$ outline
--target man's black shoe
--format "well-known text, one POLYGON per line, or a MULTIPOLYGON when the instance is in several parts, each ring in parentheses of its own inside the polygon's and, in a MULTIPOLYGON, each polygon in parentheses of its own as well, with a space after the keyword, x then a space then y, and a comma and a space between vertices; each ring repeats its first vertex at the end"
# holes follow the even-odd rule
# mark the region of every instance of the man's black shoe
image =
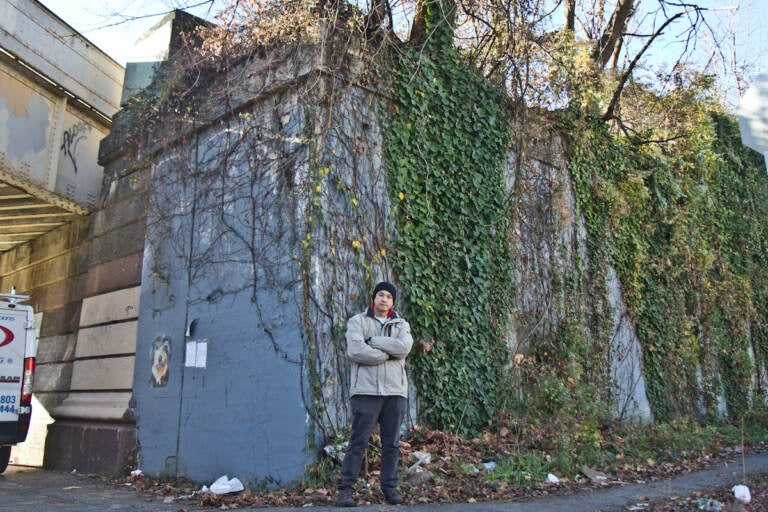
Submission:
POLYGON ((400 504, 403 502, 403 498, 399 491, 395 488, 383 488, 382 490, 387 502, 394 505, 400 504))
POLYGON ((354 490, 350 488, 338 489, 336 505, 340 507, 356 507, 356 502, 354 498, 354 490))

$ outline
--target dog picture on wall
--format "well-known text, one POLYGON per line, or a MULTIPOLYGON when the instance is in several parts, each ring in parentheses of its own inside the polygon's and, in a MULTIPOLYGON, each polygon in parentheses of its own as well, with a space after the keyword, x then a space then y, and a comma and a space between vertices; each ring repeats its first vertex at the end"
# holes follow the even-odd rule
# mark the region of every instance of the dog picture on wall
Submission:
POLYGON ((150 352, 151 358, 151 367, 152 377, 150 382, 153 387, 164 387, 168 381, 168 376, 170 352, 170 339, 166 336, 158 336, 152 344, 150 352))

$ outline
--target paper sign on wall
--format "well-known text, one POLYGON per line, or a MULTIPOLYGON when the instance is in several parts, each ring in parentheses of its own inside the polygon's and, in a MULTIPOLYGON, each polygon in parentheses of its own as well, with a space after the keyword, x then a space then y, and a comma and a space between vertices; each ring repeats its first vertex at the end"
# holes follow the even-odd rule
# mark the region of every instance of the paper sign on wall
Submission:
POLYGON ((185 366, 187 367, 206 368, 207 364, 207 350, 208 340, 206 339, 201 341, 189 341, 186 343, 185 366))

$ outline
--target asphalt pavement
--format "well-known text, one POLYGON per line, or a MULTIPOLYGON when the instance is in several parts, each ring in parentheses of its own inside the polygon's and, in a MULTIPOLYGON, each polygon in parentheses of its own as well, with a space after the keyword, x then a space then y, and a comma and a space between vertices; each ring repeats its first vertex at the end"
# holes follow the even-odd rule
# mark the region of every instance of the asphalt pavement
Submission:
MULTIPOLYGON (((736 456, 731 461, 719 464, 708 469, 689 473, 672 479, 644 484, 617 485, 573 495, 541 498, 529 501, 475 503, 429 504, 409 506, 374 505, 345 509, 324 506, 305 508, 260 508, 241 509, 255 511, 272 510, 282 512, 349 510, 364 512, 397 512, 401 511, 428 512, 602 512, 623 511, 644 500, 686 495, 718 487, 730 488, 752 475, 768 473, 768 453, 752 453, 744 457, 736 456)), ((143 512, 200 512, 214 509, 196 506, 195 500, 182 498, 165 504, 161 498, 140 493, 128 488, 121 488, 97 478, 87 476, 12 465, 0 477, 0 509, 4 512, 91 512, 120 511, 143 512)))

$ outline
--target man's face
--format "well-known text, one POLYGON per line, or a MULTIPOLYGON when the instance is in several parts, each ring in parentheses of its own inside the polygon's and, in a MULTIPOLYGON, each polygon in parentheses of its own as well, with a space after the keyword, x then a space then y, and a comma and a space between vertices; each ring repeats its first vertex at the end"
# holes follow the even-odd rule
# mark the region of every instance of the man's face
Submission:
POLYGON ((393 298, 390 292, 383 290, 379 290, 374 298, 374 313, 377 315, 375 316, 386 317, 393 305, 393 298))

